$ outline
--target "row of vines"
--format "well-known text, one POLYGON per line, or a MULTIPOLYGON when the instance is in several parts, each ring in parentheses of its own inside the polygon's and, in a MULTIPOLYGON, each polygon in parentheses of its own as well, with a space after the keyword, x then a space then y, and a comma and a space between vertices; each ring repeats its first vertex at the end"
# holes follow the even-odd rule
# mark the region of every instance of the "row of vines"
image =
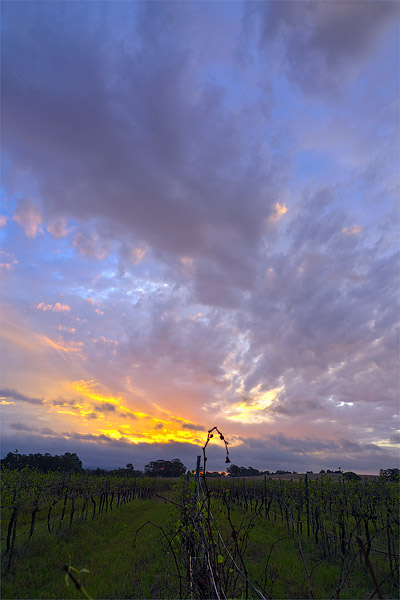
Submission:
POLYGON ((297 540, 302 554, 302 540, 312 540, 318 549, 318 556, 323 560, 338 560, 342 566, 342 575, 336 591, 338 597, 352 568, 358 564, 366 564, 378 597, 382 597, 373 564, 379 563, 380 572, 385 574, 383 581, 390 581, 394 596, 398 597, 399 549, 399 488, 397 483, 388 482, 381 478, 367 479, 363 482, 334 479, 322 474, 317 480, 309 481, 307 475, 300 481, 273 480, 269 478, 250 480, 243 479, 217 480, 208 483, 212 497, 221 501, 229 509, 236 507, 244 513, 249 513, 260 519, 273 522, 279 521, 284 524, 288 535, 297 540))
MULTIPOLYGON (((292 539, 301 558, 305 582, 303 594, 305 598, 315 598, 314 583, 314 570, 322 563, 339 565, 337 580, 330 593, 331 598, 340 598, 357 575, 362 572, 370 598, 397 598, 399 594, 398 575, 399 566, 398 543, 399 539, 398 502, 398 486, 380 479, 352 482, 331 479, 323 476, 318 480, 287 481, 268 479, 215 479, 183 477, 176 487, 173 503, 177 512, 168 529, 158 527, 165 542, 165 555, 171 554, 174 558, 170 565, 170 580, 176 579, 179 584, 179 598, 274 598, 274 585, 280 576, 273 564, 273 554, 281 553, 279 543, 288 538, 292 539), (252 545, 252 532, 260 529, 261 524, 264 530, 277 528, 282 534, 264 549, 260 548, 259 563, 263 563, 263 573, 252 567, 248 551, 252 545)), ((138 537, 143 527, 153 526, 149 521, 137 531, 138 537)))
POLYGON ((286 522, 288 530, 292 532, 296 531, 309 537, 314 536, 316 544, 320 544, 327 556, 345 552, 348 538, 350 532, 365 536, 368 555, 372 551, 387 553, 390 561, 396 558, 399 525, 398 512, 399 492, 397 483, 389 483, 381 479, 367 479, 363 482, 355 481, 333 480, 328 476, 322 474, 318 480, 308 481, 307 474, 304 479, 299 481, 289 481, 268 479, 260 480, 215 480, 209 483, 215 497, 242 507, 247 511, 257 512, 274 521, 280 519, 286 522), (385 536, 379 535, 381 548, 372 548, 372 539, 379 532, 385 532, 385 536))
POLYGON ((177 513, 167 530, 147 522, 137 532, 148 526, 157 527, 165 541, 165 556, 172 555, 173 560, 170 564, 170 580, 175 575, 179 583, 179 598, 274 598, 274 585, 281 574, 276 565, 290 548, 280 550, 280 545, 290 538, 301 559, 302 573, 297 579, 305 582, 301 597, 316 598, 314 573, 320 564, 337 565, 337 577, 327 597, 336 598, 355 592, 360 573, 363 581, 363 597, 366 591, 370 598, 397 598, 399 594, 398 576, 399 564, 398 546, 399 536, 398 501, 398 485, 382 478, 368 479, 362 482, 331 478, 323 475, 317 480, 310 481, 306 475, 300 482, 269 479, 208 478, 205 473, 206 447, 215 434, 225 443, 226 462, 229 462, 228 445, 223 435, 216 427, 208 432, 207 442, 203 448, 203 472, 198 478, 183 477, 177 486, 172 504, 177 513), (268 530, 280 533, 266 544, 260 538, 260 530, 268 537, 268 530), (254 547, 257 547, 257 557, 254 561, 254 547))
POLYGON ((77 525, 91 522, 131 501, 159 497, 171 504, 171 520, 161 527, 149 521, 137 528, 131 549, 144 542, 147 527, 156 528, 165 547, 165 569, 170 570, 171 594, 178 589, 180 598, 273 598, 278 572, 272 565, 273 558, 284 538, 293 540, 303 564, 305 577, 304 597, 313 598, 313 569, 324 561, 340 566, 340 574, 331 598, 340 598, 353 574, 362 571, 370 582, 371 598, 398 597, 399 551, 398 485, 379 478, 351 482, 321 474, 317 480, 309 480, 306 475, 299 481, 276 480, 271 478, 240 479, 232 478, 212 479, 202 475, 198 464, 197 476, 188 474, 179 480, 110 475, 98 476, 83 474, 43 474, 26 469, 21 471, 2 470, 2 546, 5 570, 10 571, 17 539, 26 544, 41 527, 47 536, 60 534, 77 525), (248 550, 252 543, 252 531, 274 529, 281 531, 281 537, 273 540, 259 559, 264 573, 255 575, 250 567, 248 550))
POLYGON ((1 484, 2 534, 2 546, 4 553, 8 558, 8 569, 11 563, 14 549, 17 539, 30 540, 37 529, 46 528, 49 534, 56 534, 75 523, 84 523, 136 499, 149 499, 159 492, 171 488, 172 482, 163 479, 113 476, 99 476, 79 474, 42 473, 26 468, 21 471, 2 469, 1 484))

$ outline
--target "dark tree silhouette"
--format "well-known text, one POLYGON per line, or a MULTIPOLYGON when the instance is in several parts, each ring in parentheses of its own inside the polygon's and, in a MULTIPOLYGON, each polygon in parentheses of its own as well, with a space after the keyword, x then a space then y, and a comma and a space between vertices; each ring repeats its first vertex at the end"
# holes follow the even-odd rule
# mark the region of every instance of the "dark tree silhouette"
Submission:
POLYGON ((171 477, 178 477, 186 472, 186 468, 183 464, 179 459, 174 459, 171 461, 160 459, 159 460, 151 462, 145 466, 145 474, 148 476, 171 477))
POLYGON ((256 476, 262 474, 259 470, 249 466, 250 467, 244 468, 246 467, 240 467, 234 464, 232 464, 227 470, 228 473, 233 476, 236 477, 256 476))
POLYGON ((397 468, 391 468, 387 469, 380 469, 379 475, 383 478, 390 481, 399 481, 400 470, 397 468))
POLYGON ((16 450, 15 452, 9 452, 5 458, 1 460, 1 465, 14 470, 15 469, 19 470, 27 467, 36 469, 41 472, 63 471, 74 472, 78 472, 82 471, 82 462, 76 453, 67 452, 62 456, 57 455, 53 456, 48 453, 43 454, 39 453, 31 454, 27 455, 21 454, 16 450))

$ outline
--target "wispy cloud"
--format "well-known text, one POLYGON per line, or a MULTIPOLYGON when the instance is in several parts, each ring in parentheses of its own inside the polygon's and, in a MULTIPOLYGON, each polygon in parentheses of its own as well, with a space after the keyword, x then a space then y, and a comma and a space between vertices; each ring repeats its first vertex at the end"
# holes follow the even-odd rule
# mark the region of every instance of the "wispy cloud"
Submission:
POLYGON ((16 390, 7 388, 2 388, 0 391, 0 397, 3 399, 10 399, 23 402, 30 404, 42 404, 43 400, 38 398, 27 396, 21 393, 16 390))

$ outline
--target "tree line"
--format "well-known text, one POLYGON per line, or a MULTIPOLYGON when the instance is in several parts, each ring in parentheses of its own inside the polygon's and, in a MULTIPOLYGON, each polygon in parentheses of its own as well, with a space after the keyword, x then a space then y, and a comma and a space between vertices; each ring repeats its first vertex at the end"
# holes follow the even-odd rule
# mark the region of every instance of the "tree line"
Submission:
POLYGON ((40 454, 42 453, 20 454, 17 449, 15 452, 9 452, 5 458, 1 460, 1 467, 13 470, 33 469, 43 473, 59 472, 82 473, 99 476, 108 474, 113 475, 141 477, 139 476, 162 477, 179 477, 187 471, 186 466, 178 459, 174 459, 170 461, 161 459, 149 462, 145 467, 144 471, 135 469, 132 463, 127 463, 125 468, 121 468, 110 470, 101 468, 91 469, 83 469, 82 462, 76 453, 67 452, 62 455, 51 455, 50 453, 40 454))
MULTIPOLYGON (((22 454, 15 450, 15 452, 9 452, 5 458, 0 461, 2 466, 12 470, 33 469, 43 473, 57 472, 86 473, 92 475, 114 475, 138 477, 142 476, 151 477, 179 477, 187 472, 187 468, 178 458, 171 460, 158 459, 145 465, 144 471, 135 469, 132 463, 127 463, 125 467, 111 470, 101 468, 91 469, 83 469, 81 458, 75 453, 66 452, 62 455, 52 455, 48 453, 22 454)), ((274 472, 268 470, 262 471, 252 467, 245 467, 232 464, 227 468, 227 474, 232 477, 248 477, 253 476, 296 474, 296 471, 278 470, 274 472)), ((388 469, 380 469, 379 476, 390 481, 399 481, 399 468, 390 468, 388 469)), ((327 469, 326 474, 342 474, 345 479, 356 480, 360 477, 352 472, 344 472, 340 469, 335 471, 327 469)), ((225 477, 225 472, 207 472, 207 476, 214 477, 225 477)), ((326 470, 320 470, 321 475, 326 470)))
POLYGON ((76 453, 71 453, 67 452, 62 455, 52 455, 48 453, 43 454, 39 453, 32 453, 28 455, 19 453, 17 449, 15 452, 9 452, 5 458, 1 460, 1 466, 13 470, 22 470, 26 468, 35 469, 40 472, 46 473, 58 471, 64 471, 76 473, 83 471, 82 462, 76 453))

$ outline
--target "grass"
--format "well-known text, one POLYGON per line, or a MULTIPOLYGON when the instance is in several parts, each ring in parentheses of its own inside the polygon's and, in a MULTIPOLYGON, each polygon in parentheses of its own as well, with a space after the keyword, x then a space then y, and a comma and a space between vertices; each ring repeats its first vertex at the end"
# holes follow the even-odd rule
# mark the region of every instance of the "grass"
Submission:
POLYGON ((166 587, 160 567, 160 563, 163 559, 160 542, 160 533, 157 529, 146 528, 138 537, 136 548, 131 548, 135 530, 149 520, 162 526, 168 518, 169 508, 163 501, 149 500, 137 500, 106 514, 92 522, 87 523, 82 526, 76 525, 58 536, 49 535, 46 531, 35 537, 30 541, 16 548, 11 572, 2 577, 2 598, 27 598, 34 599, 63 598, 67 599, 82 598, 82 594, 72 584, 66 585, 62 566, 69 563, 78 569, 87 568, 90 572, 75 575, 93 598, 109 598, 160 597, 160 592, 166 587))
MULTIPOLYGON (((298 541, 288 532, 285 524, 278 520, 274 522, 258 516, 250 533, 245 556, 250 580, 256 585, 262 586, 275 599, 307 598, 307 575, 299 549, 298 541), (265 566, 268 561, 267 579, 265 580, 265 566)), ((341 558, 324 557, 319 547, 316 546, 313 537, 309 539, 302 535, 301 542, 304 558, 311 574, 310 587, 314 598, 325 599, 335 597, 341 574, 341 558)), ((351 600, 369 598, 373 592, 375 587, 363 559, 358 557, 351 570, 347 581, 340 593, 341 600, 351 600)), ((389 571, 387 559, 382 555, 371 553, 371 560, 379 582, 381 582, 389 571)), ((242 520, 249 521, 252 517, 241 509, 234 509, 232 513, 234 526, 238 527, 242 520)), ((385 598, 398 598, 389 579, 381 588, 385 598)), ((348 561, 345 565, 346 573, 348 561)))
MULTIPOLYGON (((83 598, 82 593, 71 584, 66 585, 63 565, 69 564, 78 569, 86 568, 90 571, 75 575, 93 598, 179 598, 179 589, 171 554, 159 529, 147 525, 139 531, 134 548, 132 545, 136 530, 148 521, 167 529, 178 515, 178 511, 160 499, 132 501, 83 524, 74 523, 69 530, 66 525, 58 535, 50 535, 45 527, 37 531, 31 541, 22 536, 16 546, 10 573, 4 573, 2 580, 2 598, 67 599, 83 598)), ((257 586, 263 586, 274 599, 306 597, 307 577, 297 542, 287 531, 286 525, 278 520, 274 522, 257 516, 249 535, 245 556, 250 580, 257 586)), ((325 559, 312 539, 303 536, 302 543, 304 557, 311 574, 310 586, 315 599, 336 597, 336 590, 340 576, 340 559, 325 559)), ((367 598, 372 594, 374 587, 364 563, 357 560, 340 597, 344 600, 367 598)), ((221 503, 216 500, 214 513, 223 536, 229 531, 221 503)), ((239 508, 233 508, 232 519, 237 529, 243 520, 244 529, 252 516, 239 508)), ((384 558, 378 555, 370 555, 380 581, 388 571, 384 558)), ((382 587, 386 599, 392 597, 389 582, 382 587)), ((3 558, 3 569, 7 562, 3 558)))

